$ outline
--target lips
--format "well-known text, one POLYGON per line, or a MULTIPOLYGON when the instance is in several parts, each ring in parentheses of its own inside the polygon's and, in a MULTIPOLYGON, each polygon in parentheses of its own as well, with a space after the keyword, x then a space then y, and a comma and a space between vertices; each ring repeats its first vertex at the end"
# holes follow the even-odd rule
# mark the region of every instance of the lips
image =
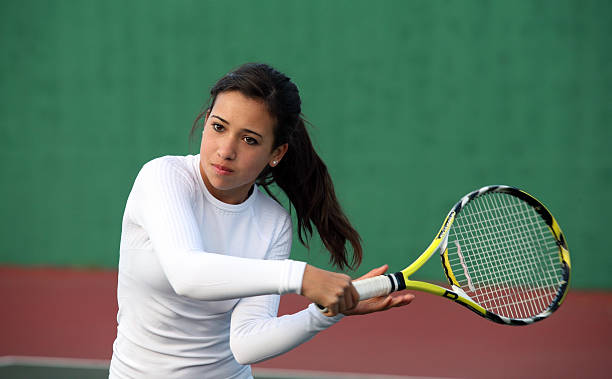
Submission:
POLYGON ((216 164, 212 164, 212 166, 215 170, 216 173, 220 175, 228 175, 232 173, 233 171, 233 170, 227 167, 220 165, 216 164))

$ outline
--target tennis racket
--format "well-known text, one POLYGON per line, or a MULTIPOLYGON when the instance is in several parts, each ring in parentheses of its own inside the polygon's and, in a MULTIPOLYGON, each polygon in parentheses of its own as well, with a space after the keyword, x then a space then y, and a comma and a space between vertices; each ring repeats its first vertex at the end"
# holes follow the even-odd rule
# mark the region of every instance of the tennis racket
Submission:
POLYGON ((400 272, 388 274, 353 282, 362 300, 405 289, 422 291, 441 296, 451 300, 494 322, 511 325, 526 325, 547 318, 561 305, 569 288, 570 274, 570 258, 567 243, 558 223, 542 203, 522 190, 508 186, 497 185, 484 187, 468 194, 453 206, 432 242, 416 261, 400 272), (443 268, 452 289, 447 289, 433 284, 409 279, 438 250, 440 254, 443 268))

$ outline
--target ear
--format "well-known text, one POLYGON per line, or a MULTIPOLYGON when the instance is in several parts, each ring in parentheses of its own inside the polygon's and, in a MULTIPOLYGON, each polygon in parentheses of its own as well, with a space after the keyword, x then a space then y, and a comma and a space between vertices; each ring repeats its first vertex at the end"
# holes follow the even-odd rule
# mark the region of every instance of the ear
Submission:
POLYGON ((279 164, 281 160, 287 151, 288 149, 288 144, 286 143, 279 146, 273 150, 269 164, 272 168, 279 164))

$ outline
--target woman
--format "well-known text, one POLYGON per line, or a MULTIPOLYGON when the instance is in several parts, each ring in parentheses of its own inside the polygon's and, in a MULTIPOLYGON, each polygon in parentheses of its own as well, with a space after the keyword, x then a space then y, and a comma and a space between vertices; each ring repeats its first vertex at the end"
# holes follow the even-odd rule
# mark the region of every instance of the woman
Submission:
MULTIPOLYGON (((270 358, 294 348, 340 320, 342 316, 374 312, 409 303, 413 295, 395 295, 361 302, 347 275, 322 270, 302 262, 289 260, 292 234, 291 217, 281 205, 259 191, 260 186, 273 198, 267 187, 274 182, 284 191, 296 211, 300 241, 306 246, 314 225, 330 254, 331 260, 339 269, 358 265, 361 260, 360 238, 339 207, 327 169, 314 150, 302 119, 298 89, 286 76, 264 64, 246 64, 222 77, 211 90, 210 106, 195 120, 194 131, 200 120, 204 122, 200 154, 196 156, 165 156, 145 164, 138 175, 127 201, 122 227, 118 288, 118 332, 113 348, 110 378, 150 377, 251 378, 250 363, 270 358), (297 293, 328 308, 324 315, 313 304, 299 313, 277 317, 279 296, 286 293, 297 293), (347 241, 353 246, 353 256, 351 260, 345 246, 347 241)), ((386 270, 385 265, 365 276, 380 275, 386 270)))

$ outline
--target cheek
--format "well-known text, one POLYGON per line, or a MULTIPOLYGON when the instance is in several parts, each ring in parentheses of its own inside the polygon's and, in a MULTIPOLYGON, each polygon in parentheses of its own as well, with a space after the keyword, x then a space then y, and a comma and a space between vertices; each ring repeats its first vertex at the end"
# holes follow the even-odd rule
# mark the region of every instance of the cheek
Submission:
POLYGON ((267 155, 263 154, 259 154, 251 156, 250 156, 248 160, 249 164, 249 171, 251 171, 252 172, 254 176, 258 176, 265 168, 267 165, 269 160, 267 155))
POLYGON ((210 135, 208 135, 205 130, 202 135, 202 137, 200 147, 200 155, 204 155, 206 151, 210 151, 211 149, 211 144, 212 140, 210 135))

